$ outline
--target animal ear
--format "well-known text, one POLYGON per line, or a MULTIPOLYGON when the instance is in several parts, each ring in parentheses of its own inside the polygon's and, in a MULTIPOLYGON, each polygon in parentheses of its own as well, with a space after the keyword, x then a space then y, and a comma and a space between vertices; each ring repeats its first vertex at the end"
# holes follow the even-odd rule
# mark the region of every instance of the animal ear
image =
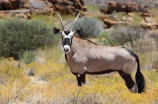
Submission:
POLYGON ((59 34, 60 33, 60 29, 55 27, 53 29, 54 34, 59 34))
POLYGON ((83 29, 81 27, 80 29, 76 29, 76 33, 78 34, 80 38, 84 38, 84 37, 82 33, 83 29))

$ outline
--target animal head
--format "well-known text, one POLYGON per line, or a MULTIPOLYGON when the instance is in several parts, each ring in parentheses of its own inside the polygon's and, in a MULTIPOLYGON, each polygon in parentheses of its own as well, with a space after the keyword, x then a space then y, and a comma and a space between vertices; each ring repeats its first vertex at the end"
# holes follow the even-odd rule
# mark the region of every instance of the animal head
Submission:
POLYGON ((55 27, 54 28, 53 32, 54 30, 54 34, 60 34, 62 37, 63 50, 65 54, 69 53, 71 50, 71 48, 73 36, 75 32, 79 34, 81 33, 82 29, 79 29, 74 32, 75 31, 72 31, 73 28, 75 23, 77 20, 80 14, 80 12, 78 15, 72 25, 70 29, 71 30, 65 30, 63 22, 61 17, 59 13, 58 14, 62 27, 63 30, 60 32, 60 29, 55 27))

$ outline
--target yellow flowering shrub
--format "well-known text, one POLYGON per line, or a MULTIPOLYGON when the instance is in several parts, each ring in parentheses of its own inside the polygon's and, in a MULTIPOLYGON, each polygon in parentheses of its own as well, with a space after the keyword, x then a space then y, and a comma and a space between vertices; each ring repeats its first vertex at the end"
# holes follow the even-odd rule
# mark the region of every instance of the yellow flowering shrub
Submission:
MULTIPOLYGON (((18 65, 19 63, 11 58, 7 59, 0 60, 0 82, 2 79, 4 83, 0 83, 0 102, 2 103, 31 103, 29 104, 35 103, 44 104, 42 103, 57 104, 112 104, 116 103, 127 104, 149 104, 158 103, 158 75, 155 71, 141 70, 145 78, 146 82, 147 89, 145 93, 139 94, 138 93, 134 94, 129 92, 124 82, 121 77, 117 74, 109 78, 99 78, 92 77, 87 74, 86 79, 87 84, 83 85, 83 87, 78 87, 77 85, 76 76, 72 75, 67 66, 63 63, 55 63, 51 61, 47 61, 44 65, 36 62, 32 62, 31 64, 27 64, 21 63, 19 69, 18 65), (32 67, 35 72, 35 76, 28 76, 25 72, 32 67)), ((135 74, 135 70, 132 75, 134 80, 135 74)))

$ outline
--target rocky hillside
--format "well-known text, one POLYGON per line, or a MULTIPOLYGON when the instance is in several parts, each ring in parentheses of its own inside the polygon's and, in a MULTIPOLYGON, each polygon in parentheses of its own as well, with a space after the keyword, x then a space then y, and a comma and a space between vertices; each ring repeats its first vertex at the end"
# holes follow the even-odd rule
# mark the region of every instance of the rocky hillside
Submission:
POLYGON ((70 14, 79 13, 82 9, 82 11, 86 11, 87 9, 84 5, 84 0, 63 0, 65 1, 57 0, 1 0, 0 3, 0 9, 1 17, 4 17, 2 16, 10 13, 15 14, 17 14, 17 17, 28 18, 32 17, 31 16, 31 15, 36 14, 47 14, 51 12, 54 13, 57 11, 59 11, 63 14, 70 14))
POLYGON ((154 20, 157 20, 157 16, 158 14, 153 12, 153 11, 149 10, 151 9, 147 7, 149 6, 144 6, 134 3, 122 3, 116 2, 118 3, 110 2, 109 1, 108 6, 106 9, 99 10, 105 15, 101 16, 103 23, 104 27, 106 28, 110 28, 112 26, 122 24, 129 24, 133 21, 134 22, 136 21, 140 23, 136 25, 140 25, 142 28, 149 29, 158 29, 157 21, 154 20))
POLYGON ((149 4, 158 4, 158 0, 85 0, 85 2, 97 3, 101 3, 112 2, 127 2, 125 3, 134 2, 140 4, 146 4, 144 5, 149 4))

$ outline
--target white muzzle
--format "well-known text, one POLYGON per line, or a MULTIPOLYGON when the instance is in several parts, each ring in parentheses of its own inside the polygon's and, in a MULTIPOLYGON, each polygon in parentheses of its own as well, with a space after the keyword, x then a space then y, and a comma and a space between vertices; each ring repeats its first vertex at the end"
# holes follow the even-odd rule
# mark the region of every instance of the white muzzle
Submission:
POLYGON ((71 50, 69 45, 64 45, 63 50, 65 54, 69 53, 71 50))

